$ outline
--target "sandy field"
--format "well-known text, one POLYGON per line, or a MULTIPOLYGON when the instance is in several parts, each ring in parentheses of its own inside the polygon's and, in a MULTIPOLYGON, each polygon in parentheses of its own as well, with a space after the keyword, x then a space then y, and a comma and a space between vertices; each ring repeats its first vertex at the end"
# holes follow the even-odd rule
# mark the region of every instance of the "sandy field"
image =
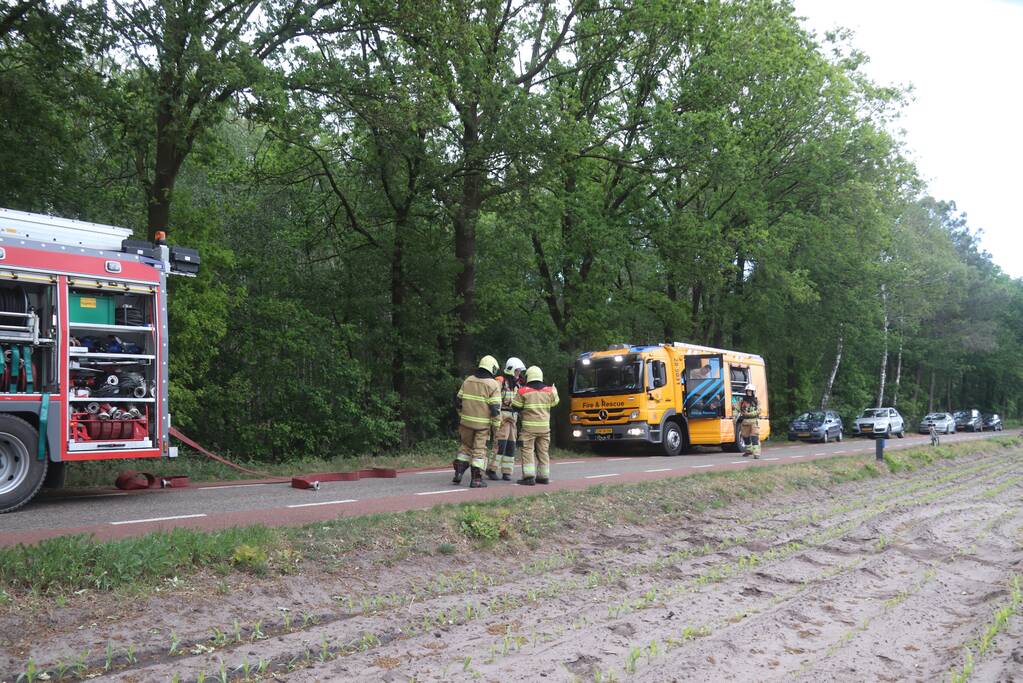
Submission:
POLYGON ((232 586, 214 576, 169 583, 157 593, 117 599, 101 595, 74 596, 63 606, 42 600, 35 608, 0 612, 0 681, 16 682, 30 657, 50 679, 138 682, 247 680, 358 681, 946 681, 963 674, 976 681, 1023 681, 1023 535, 1023 450, 1003 451, 939 462, 915 472, 759 500, 662 523, 621 528, 569 528, 534 550, 501 548, 385 562, 371 555, 313 566, 292 577, 231 577, 232 586))

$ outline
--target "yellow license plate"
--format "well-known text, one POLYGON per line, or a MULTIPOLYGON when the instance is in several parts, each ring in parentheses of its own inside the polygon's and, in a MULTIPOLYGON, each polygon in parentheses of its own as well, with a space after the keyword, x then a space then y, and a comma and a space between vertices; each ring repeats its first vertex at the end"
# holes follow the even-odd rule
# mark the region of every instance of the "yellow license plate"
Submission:
POLYGON ((611 434, 613 433, 613 429, 611 428, 599 428, 594 431, 598 434, 611 434))
POLYGON ((872 431, 873 429, 874 428, 870 425, 865 425, 860 429, 863 431, 872 431))

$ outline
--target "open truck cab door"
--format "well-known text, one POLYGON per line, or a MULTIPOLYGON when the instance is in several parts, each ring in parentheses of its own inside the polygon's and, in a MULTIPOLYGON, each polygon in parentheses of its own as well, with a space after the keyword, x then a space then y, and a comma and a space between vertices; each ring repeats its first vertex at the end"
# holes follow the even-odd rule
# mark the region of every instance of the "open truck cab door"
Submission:
POLYGON ((684 413, 689 420, 704 419, 720 419, 725 417, 725 385, 723 377, 724 362, 721 354, 712 354, 708 355, 688 355, 684 357, 686 387, 684 405, 684 413))

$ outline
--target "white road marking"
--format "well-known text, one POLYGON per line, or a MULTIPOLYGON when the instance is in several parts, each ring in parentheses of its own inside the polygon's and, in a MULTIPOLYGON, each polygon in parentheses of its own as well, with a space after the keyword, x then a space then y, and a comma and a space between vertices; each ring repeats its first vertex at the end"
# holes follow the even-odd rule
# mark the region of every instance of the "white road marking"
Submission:
POLYGON ((611 473, 609 474, 591 475, 584 477, 586 479, 591 479, 611 477, 619 476, 619 473, 611 473))
POLYGON ((833 452, 836 454, 841 454, 846 452, 846 450, 842 449, 844 450, 839 450, 833 452))
POLYGON ((652 473, 669 471, 673 468, 660 468, 656 469, 652 469, 644 470, 644 472, 648 473, 652 473))
POLYGON ((207 486, 197 487, 201 490, 209 490, 233 488, 240 488, 262 486, 271 484, 267 483, 254 483, 252 484, 232 484, 211 486, 207 486))
POLYGON ((610 458, 606 461, 609 462, 613 462, 618 461, 631 460, 635 458, 627 457, 619 457, 617 458, 610 458))
POLYGON ((108 524, 115 525, 122 525, 153 522, 206 517, 206 514, 191 514, 189 515, 182 515, 162 517, 142 519, 111 522, 108 524))
POLYGON ((585 461, 566 461, 564 462, 556 461, 551 463, 553 465, 562 465, 579 464, 585 461))
POLYGON ((446 468, 448 469, 436 470, 427 471, 416 473, 419 474, 425 475, 428 474, 438 474, 443 473, 452 472, 452 468, 446 468))
POLYGON ((287 505, 286 508, 299 508, 319 506, 340 504, 357 502, 357 499, 346 499, 344 500, 340 500, 316 502, 310 503, 287 505))
POLYGON ((732 461, 728 464, 743 464, 749 462, 748 460, 742 460, 738 461, 732 461))
POLYGON ((449 489, 415 493, 420 496, 427 495, 443 494, 463 491, 469 489, 449 489))
POLYGON ((762 460, 767 461, 776 461, 780 459, 781 458, 775 457, 771 458, 762 458, 762 460))
POLYGON ((697 465, 691 466, 693 468, 704 468, 713 467, 716 465, 714 464, 705 464, 701 465, 697 465))
POLYGON ((789 456, 789 457, 794 459, 801 458, 805 457, 805 455, 792 455, 794 456, 789 456))
POLYGON ((817 456, 821 456, 826 455, 826 452, 819 452, 812 455, 817 456))

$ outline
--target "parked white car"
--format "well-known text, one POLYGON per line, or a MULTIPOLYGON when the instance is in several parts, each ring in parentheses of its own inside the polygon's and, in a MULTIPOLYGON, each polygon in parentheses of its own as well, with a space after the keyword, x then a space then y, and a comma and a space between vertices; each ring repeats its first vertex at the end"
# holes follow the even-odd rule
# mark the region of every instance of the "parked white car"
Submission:
POLYGON ((896 409, 888 407, 866 409, 861 416, 856 419, 853 424, 853 434, 858 436, 879 437, 889 437, 893 435, 903 439, 905 432, 905 425, 903 417, 896 409))
POLYGON ((956 425, 954 417, 948 413, 937 412, 939 413, 930 413, 925 416, 920 423, 919 428, 919 433, 928 434, 932 425, 937 433, 951 434, 956 432, 956 425))

